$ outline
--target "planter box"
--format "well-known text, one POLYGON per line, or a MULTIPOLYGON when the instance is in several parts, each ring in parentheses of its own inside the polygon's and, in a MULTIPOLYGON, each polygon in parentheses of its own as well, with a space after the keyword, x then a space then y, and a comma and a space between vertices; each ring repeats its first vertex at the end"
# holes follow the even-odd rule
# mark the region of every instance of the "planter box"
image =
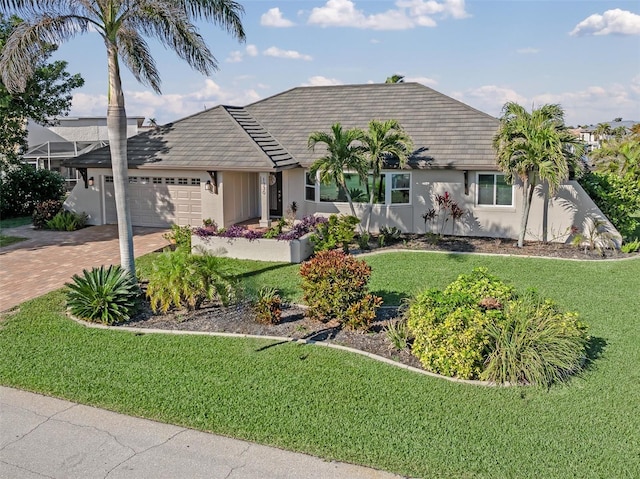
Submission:
POLYGON ((192 234, 192 252, 196 254, 200 251, 205 251, 222 256, 238 259, 247 259, 265 261, 300 263, 310 257, 313 252, 313 245, 310 239, 310 233, 297 240, 287 241, 263 238, 252 240, 241 238, 230 238, 214 236, 203 238, 192 234))

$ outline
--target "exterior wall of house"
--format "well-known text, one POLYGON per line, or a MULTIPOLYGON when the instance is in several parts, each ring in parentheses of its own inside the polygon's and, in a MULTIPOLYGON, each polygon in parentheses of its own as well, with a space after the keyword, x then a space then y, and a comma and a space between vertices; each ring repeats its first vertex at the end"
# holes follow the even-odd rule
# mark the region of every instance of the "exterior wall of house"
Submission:
POLYGON ((301 168, 296 168, 283 171, 283 214, 286 215, 287 209, 291 206, 292 202, 296 202, 297 209, 296 218, 300 219, 306 215, 306 212, 304 198, 304 176, 305 170, 301 168))
POLYGON ((219 226, 227 227, 233 224, 260 216, 259 197, 259 177, 258 173, 247 173, 226 171, 218 173, 222 179, 219 179, 223 201, 223 210, 222 219, 218 215, 211 217, 218 222, 219 226))
MULTIPOLYGON (((435 233, 502 238, 518 238, 524 199, 521 184, 513 185, 512 204, 508 206, 487 206, 478 204, 478 174, 495 172, 468 171, 465 178, 465 172, 453 170, 412 170, 411 175, 411 205, 374 205, 370 231, 375 232, 379 231, 380 226, 397 227, 403 232, 423 233, 430 232, 435 233), (453 220, 444 221, 445 215, 437 210, 436 196, 448 193, 464 212, 462 218, 453 225, 453 220), (433 207, 439 214, 434 220, 424 222, 423 215, 433 207)), ((542 185, 537 187, 532 204, 528 222, 526 240, 544 241, 543 232, 546 221, 547 241, 564 242, 570 240, 572 226, 576 226, 581 231, 586 231, 593 223, 593 219, 605 221, 607 230, 617 233, 614 228, 576 181, 569 181, 546 203, 542 185)), ((315 202, 303 200, 304 214, 328 215, 333 214, 351 214, 348 203, 315 202)), ((357 216, 366 223, 367 204, 354 204, 357 216)), ((304 173, 299 181, 304 187, 304 173)))

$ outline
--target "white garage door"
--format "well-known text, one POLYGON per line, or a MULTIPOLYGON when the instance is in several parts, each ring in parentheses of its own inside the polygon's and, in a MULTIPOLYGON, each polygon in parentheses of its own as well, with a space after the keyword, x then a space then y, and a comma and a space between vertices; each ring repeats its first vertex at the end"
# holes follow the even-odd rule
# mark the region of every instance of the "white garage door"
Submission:
MULTIPOLYGON (((130 176, 129 181, 129 205, 133 226, 167 227, 173 224, 198 226, 202 223, 201 208, 201 187, 199 178, 177 177, 138 177, 130 176)), ((117 222, 112 176, 105 176, 105 218, 107 224, 113 224, 117 222)))

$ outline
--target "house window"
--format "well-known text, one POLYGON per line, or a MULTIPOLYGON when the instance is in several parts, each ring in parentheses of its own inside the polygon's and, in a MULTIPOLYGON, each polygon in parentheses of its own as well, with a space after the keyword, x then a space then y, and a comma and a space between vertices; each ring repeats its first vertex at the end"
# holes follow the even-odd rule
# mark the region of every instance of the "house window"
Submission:
POLYGON ((390 194, 391 204, 410 204, 411 192, 410 173, 405 173, 399 174, 393 173, 389 173, 388 176, 391 176, 391 190, 390 194))
MULTIPOLYGON (((372 174, 368 174, 367 183, 363 182, 359 175, 355 173, 345 173, 345 182, 353 203, 368 203, 370 199, 370 194, 373 193, 374 203, 379 204, 410 204, 411 192, 411 173, 384 173, 374 179, 372 174)), ((319 202, 347 202, 347 195, 343 188, 332 181, 328 185, 317 182, 307 173, 305 177, 305 199, 309 201, 316 201, 316 192, 319 192, 319 202)))
POLYGON ((165 184, 171 185, 175 184, 175 178, 165 178, 165 184))
POLYGON ((188 178, 178 178, 178 184, 181 185, 188 185, 188 178))
POLYGON ((150 178, 148 177, 141 177, 140 180, 141 183, 144 184, 148 184, 150 182, 150 178))
POLYGON ((155 184, 162 184, 162 178, 158 177, 153 177, 152 179, 152 183, 155 184))
POLYGON ((138 177, 129 177, 129 182, 130 184, 137 183, 138 183, 138 177))
POLYGON ((506 182, 504 174, 484 173, 478 174, 478 182, 477 205, 507 206, 513 206, 513 187, 506 182))
POLYGON ((305 199, 309 201, 316 201, 316 195, 315 197, 316 189, 316 182, 314 178, 307 172, 305 175, 305 199))
POLYGON ((192 178, 191 181, 191 185, 194 186, 199 186, 201 182, 199 178, 192 178))
POLYGON ((113 183, 113 176, 105 176, 105 183, 113 183))

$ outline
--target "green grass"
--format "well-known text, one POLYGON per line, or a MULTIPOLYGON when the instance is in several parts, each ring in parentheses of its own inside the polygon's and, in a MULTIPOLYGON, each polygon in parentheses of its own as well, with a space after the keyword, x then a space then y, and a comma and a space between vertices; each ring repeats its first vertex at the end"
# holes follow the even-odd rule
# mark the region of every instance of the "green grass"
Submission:
POLYGON ((0 229, 16 227, 20 226, 29 225, 32 223, 32 218, 29 216, 25 217, 11 218, 0 220, 0 229))
MULTIPOLYGON (((640 309, 639 294, 640 260, 609 262, 579 262, 407 252, 368 257, 373 269, 371 287, 393 301, 426 287, 443 287, 459 274, 481 265, 519 288, 534 287, 568 309, 578 311, 594 335, 592 357, 599 356, 581 376, 564 385, 545 390, 534 388, 486 388, 452 383, 396 368, 356 355, 315 346, 257 340, 133 333, 88 329, 64 317, 64 295, 58 291, 21 305, 20 310, 0 325, 0 383, 135 415, 305 452, 327 458, 369 465, 414 477, 473 478, 640 478, 640 309)), ((272 286, 294 287, 297 267, 242 261, 245 276, 272 286)))
POLYGON ((0 233, 0 247, 2 247, 6 246, 26 240, 26 238, 1 235, 0 233))

